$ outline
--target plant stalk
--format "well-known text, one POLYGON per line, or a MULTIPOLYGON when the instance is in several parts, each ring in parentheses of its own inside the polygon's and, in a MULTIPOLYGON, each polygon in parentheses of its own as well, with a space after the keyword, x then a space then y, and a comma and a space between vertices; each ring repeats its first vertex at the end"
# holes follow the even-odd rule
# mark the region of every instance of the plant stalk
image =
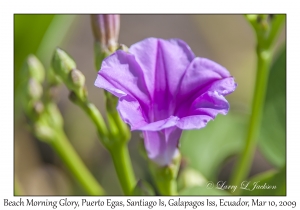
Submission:
POLYGON ((91 195, 103 195, 104 191, 93 176, 89 171, 81 160, 72 146, 69 142, 64 132, 63 131, 58 133, 57 138, 50 142, 51 145, 71 172, 74 176, 76 179, 85 190, 85 191, 91 195))
POLYGON ((118 178, 122 188, 124 194, 127 195, 132 195, 133 190, 135 186, 135 178, 131 164, 129 152, 126 143, 120 143, 119 145, 115 145, 114 147, 109 150, 115 167, 118 178))
MULTIPOLYGON (((257 47, 257 66, 256 79, 256 83, 252 105, 252 114, 251 116, 247 134, 246 144, 244 148, 238 161, 231 180, 231 184, 239 187, 241 183, 246 179, 250 169, 255 151, 256 146, 259 133, 259 127, 260 129, 262 115, 268 80, 269 71, 270 63, 272 56, 271 50, 264 50, 257 47)), ((239 190, 235 190, 234 194, 239 194, 239 190)))

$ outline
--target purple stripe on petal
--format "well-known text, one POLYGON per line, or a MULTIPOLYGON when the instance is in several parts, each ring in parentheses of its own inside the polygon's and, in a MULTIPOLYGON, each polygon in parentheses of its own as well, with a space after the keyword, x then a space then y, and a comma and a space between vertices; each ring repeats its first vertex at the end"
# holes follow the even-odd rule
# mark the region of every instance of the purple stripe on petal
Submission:
POLYGON ((203 90, 206 86, 212 84, 217 81, 221 79, 226 78, 230 76, 228 71, 225 68, 214 62, 204 58, 195 58, 189 65, 187 68, 185 73, 181 80, 180 87, 178 94, 178 100, 180 101, 184 101, 187 99, 193 97, 197 92, 199 95, 199 91, 203 90))
POLYGON ((176 105, 175 97, 178 90, 178 84, 185 71, 186 68, 194 58, 194 54, 186 43, 177 39, 167 40, 152 38, 148 38, 131 46, 129 50, 134 55, 137 62, 141 67, 143 69, 145 82, 148 88, 151 100, 153 101, 149 114, 149 118, 151 121, 155 121, 163 119, 174 113, 176 105))
POLYGON ((189 115, 207 115, 213 118, 215 118, 217 114, 221 114, 226 115, 229 109, 229 104, 225 98, 225 97, 219 94, 219 93, 215 91, 213 92, 207 92, 197 98, 191 105, 189 115))

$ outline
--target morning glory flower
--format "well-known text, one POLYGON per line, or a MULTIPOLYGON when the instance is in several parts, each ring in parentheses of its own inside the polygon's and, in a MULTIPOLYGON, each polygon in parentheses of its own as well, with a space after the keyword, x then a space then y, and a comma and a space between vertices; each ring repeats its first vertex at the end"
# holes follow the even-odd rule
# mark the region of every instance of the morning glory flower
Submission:
POLYGON ((215 118, 217 114, 227 114, 229 108, 229 104, 224 96, 234 91, 236 87, 234 79, 226 69, 215 62, 205 58, 196 57, 189 47, 184 41, 177 39, 166 40, 155 38, 148 38, 133 45, 129 48, 129 52, 118 50, 104 60, 95 82, 96 87, 105 89, 119 98, 117 109, 122 119, 131 126, 131 130, 141 130, 144 135, 144 141, 147 153, 149 158, 161 166, 165 166, 171 163, 172 159, 178 154, 179 141, 181 134, 184 129, 199 129, 205 127, 207 123, 215 118))

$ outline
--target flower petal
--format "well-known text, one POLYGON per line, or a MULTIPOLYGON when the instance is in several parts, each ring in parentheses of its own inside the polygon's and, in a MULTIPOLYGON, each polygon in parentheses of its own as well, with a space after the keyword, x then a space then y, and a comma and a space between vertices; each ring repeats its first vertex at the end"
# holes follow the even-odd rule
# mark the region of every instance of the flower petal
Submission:
POLYGON ((176 127, 172 127, 159 131, 145 131, 143 132, 144 136, 144 141, 146 150, 148 154, 148 157, 159 165, 164 166, 168 165, 177 154, 178 152, 178 147, 179 141, 182 131, 182 130, 176 127))
POLYGON ((213 118, 215 118, 217 114, 221 114, 226 115, 229 109, 229 104, 225 98, 225 97, 221 95, 216 91, 212 92, 210 91, 203 94, 196 99, 192 104, 190 108, 189 115, 201 115, 205 114, 210 116, 213 118))
POLYGON ((182 129, 199 129, 205 127, 208 122, 208 121, 213 120, 216 116, 217 114, 221 114, 226 115, 229 109, 229 104, 223 95, 221 95, 216 91, 213 92, 209 91, 196 98, 192 104, 188 113, 188 116, 186 117, 181 118, 179 122, 177 124, 178 127, 182 129))
POLYGON ((145 82, 148 88, 149 92, 153 94, 156 88, 155 84, 158 84, 155 82, 156 78, 159 78, 162 71, 156 71, 159 70, 165 70, 163 66, 162 69, 158 69, 159 60, 165 59, 171 66, 165 66, 169 69, 166 70, 171 70, 169 73, 171 78, 167 79, 178 81, 180 74, 175 74, 179 71, 184 71, 189 64, 195 57, 189 46, 183 41, 178 39, 165 40, 161 39, 153 38, 147 38, 135 44, 130 47, 129 52, 133 54, 137 62, 143 71, 145 78, 145 82), (163 55, 158 55, 160 51, 166 51, 163 55), (165 57, 161 57, 164 55, 165 57))
POLYGON ((229 77, 227 78, 223 78, 225 79, 218 80, 210 84, 204 88, 203 89, 201 92, 211 91, 215 91, 219 93, 221 95, 225 96, 231 93, 236 89, 237 85, 235 82, 233 77, 229 77))
POLYGON ((118 111, 121 117, 124 122, 129 124, 131 128, 131 130, 135 130, 140 127, 144 126, 148 124, 146 120, 145 115, 139 103, 136 99, 129 95, 127 95, 125 96, 120 98, 119 101, 117 108, 118 111))
MULTIPOLYGON (((101 71, 98 72, 98 76, 95 82, 95 85, 100 88, 103 88, 120 98, 130 94, 130 99, 128 98, 129 101, 135 101, 137 104, 133 107, 137 108, 139 103, 140 108, 142 109, 141 113, 149 113, 149 105, 150 103, 149 94, 144 82, 143 77, 143 72, 135 61, 134 56, 130 54, 120 50, 118 50, 113 54, 105 59, 102 64, 101 71)), ((133 122, 136 122, 135 115, 127 115, 127 120, 132 122, 131 126, 136 127, 133 122)), ((141 118, 145 117, 145 121, 147 121, 148 116, 138 116, 141 118)), ((121 115, 125 116, 126 114, 122 113, 121 115)), ((119 109, 120 111, 123 109, 119 109)))
POLYGON ((150 121, 157 121, 168 118, 174 111, 176 105, 175 102, 176 93, 178 92, 178 84, 187 67, 193 59, 194 55, 186 43, 180 40, 172 39, 174 40, 165 40, 153 38, 148 38, 131 46, 129 50, 134 55, 136 60, 139 64, 145 75, 144 79, 150 94, 152 102, 151 112, 149 117, 150 121))
POLYGON ((230 74, 225 68, 218 64, 210 60, 205 58, 201 58, 197 57, 191 62, 189 66, 186 70, 184 76, 183 76, 180 84, 180 88, 178 94, 178 100, 184 101, 188 98, 189 98, 193 97, 196 93, 200 94, 202 94, 198 92, 208 85, 212 84, 212 83, 225 78, 230 77, 230 74))
POLYGON ((200 96, 206 92, 210 91, 214 92, 215 91, 221 95, 226 95, 234 91, 237 85, 234 81, 234 79, 225 68, 214 62, 204 58, 195 58, 187 69, 185 74, 182 79, 179 91, 177 95, 177 106, 174 115, 175 115, 181 118, 187 116, 187 110, 189 110, 195 100, 200 96))
POLYGON ((177 123, 177 127, 181 129, 199 129, 205 127, 208 122, 213 119, 213 118, 207 115, 192 115, 194 116, 189 116, 179 119, 181 120, 177 123))
POLYGON ((179 118, 175 116, 170 116, 169 118, 150 123, 144 126, 138 127, 135 129, 146 131, 156 131, 171 127, 175 126, 179 120, 179 118))

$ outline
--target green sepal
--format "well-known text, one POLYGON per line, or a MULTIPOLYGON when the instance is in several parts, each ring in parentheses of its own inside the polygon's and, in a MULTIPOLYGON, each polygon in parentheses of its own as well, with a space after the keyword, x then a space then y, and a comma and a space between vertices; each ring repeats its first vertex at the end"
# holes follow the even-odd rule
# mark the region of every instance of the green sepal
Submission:
POLYGON ((94 45, 94 49, 95 61, 96 71, 98 72, 100 70, 102 62, 105 58, 111 54, 111 53, 108 49, 101 45, 101 43, 96 41, 94 45))
POLYGON ((172 161, 169 165, 165 166, 161 166, 155 163, 156 162, 149 161, 149 167, 157 187, 160 194, 163 195, 177 195, 177 185, 176 181, 179 169, 181 158, 181 156, 179 152, 176 157, 174 157, 172 161))
POLYGON ((127 125, 121 118, 116 108, 118 103, 119 99, 110 93, 106 91, 104 91, 106 99, 107 121, 108 120, 109 127, 112 141, 116 141, 112 144, 122 142, 126 142, 130 141, 131 133, 127 125))
POLYGON ((129 48, 125 45, 124 44, 120 44, 118 48, 117 49, 117 50, 121 50, 127 52, 129 52, 129 48))

